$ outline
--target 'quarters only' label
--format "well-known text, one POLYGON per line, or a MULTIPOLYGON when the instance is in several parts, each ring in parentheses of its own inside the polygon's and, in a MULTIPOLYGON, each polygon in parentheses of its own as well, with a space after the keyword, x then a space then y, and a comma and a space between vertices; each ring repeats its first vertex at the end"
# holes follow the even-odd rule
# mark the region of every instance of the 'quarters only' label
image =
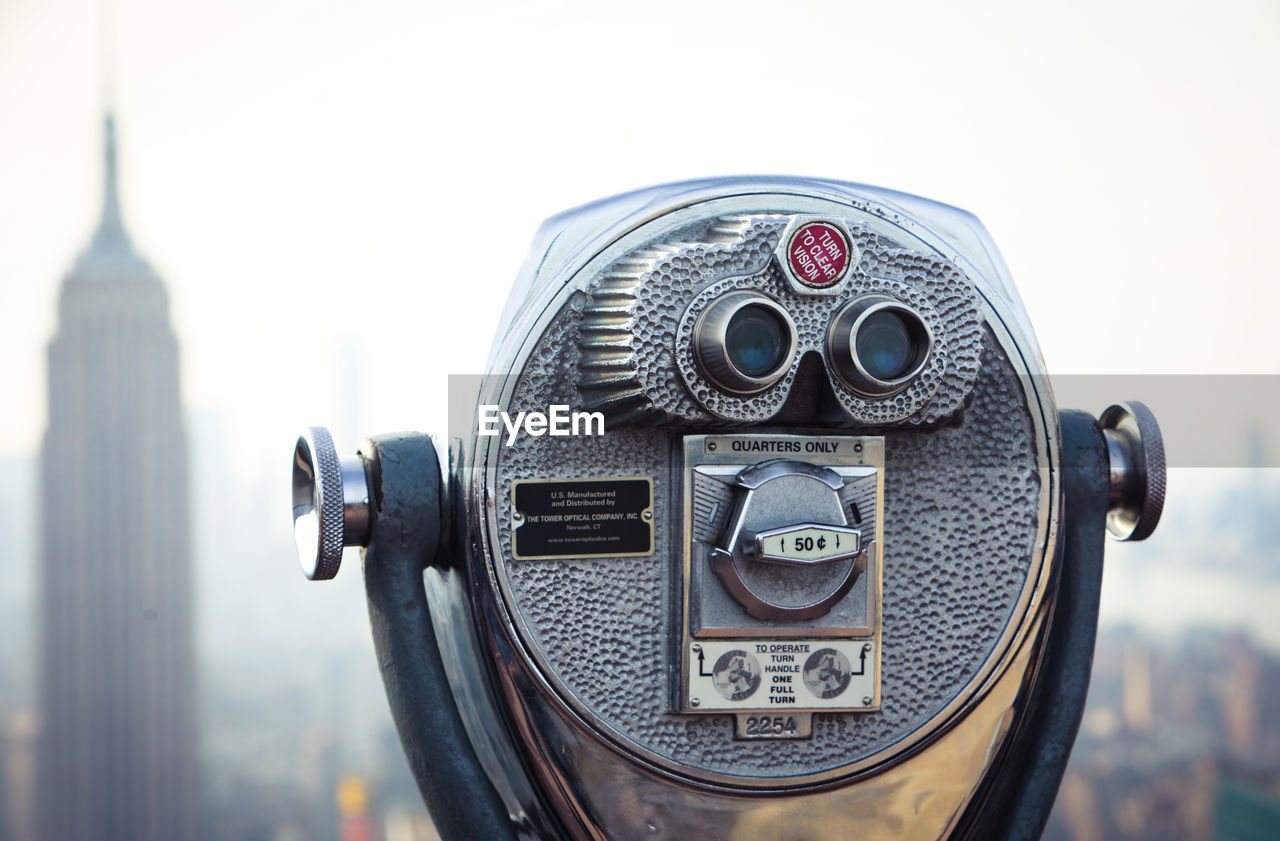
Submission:
POLYGON ((772 456, 804 457, 808 460, 822 456, 862 461, 863 443, 857 439, 846 437, 815 437, 748 435, 733 436, 708 436, 705 440, 705 454, 709 456, 730 456, 739 454, 763 459, 772 456))

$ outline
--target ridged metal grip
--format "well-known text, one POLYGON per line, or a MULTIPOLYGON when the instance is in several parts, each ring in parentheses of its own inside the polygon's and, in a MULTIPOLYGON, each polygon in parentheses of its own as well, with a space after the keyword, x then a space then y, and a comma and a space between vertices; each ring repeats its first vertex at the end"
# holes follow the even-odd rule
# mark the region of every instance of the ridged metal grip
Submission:
POLYGON ((1145 404, 1135 401, 1110 406, 1099 418, 1108 447, 1110 462, 1109 510, 1107 518, 1107 529, 1115 539, 1125 541, 1143 540, 1154 532, 1162 513, 1166 493, 1167 469, 1162 435, 1153 413, 1145 404))
POLYGON ((371 516, 364 466, 360 458, 340 459, 329 431, 323 427, 306 427, 297 440, 293 459, 292 484, 294 535, 300 562, 305 576, 312 581, 332 579, 339 570, 344 546, 362 546, 367 541, 371 516))

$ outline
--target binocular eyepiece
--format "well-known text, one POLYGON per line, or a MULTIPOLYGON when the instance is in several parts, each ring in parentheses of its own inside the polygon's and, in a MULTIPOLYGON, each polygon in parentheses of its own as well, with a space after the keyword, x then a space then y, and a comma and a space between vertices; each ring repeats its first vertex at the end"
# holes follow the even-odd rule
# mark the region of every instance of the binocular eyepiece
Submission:
POLYGON ((733 291, 715 300, 699 318, 694 329, 695 354, 699 368, 708 379, 727 392, 735 394, 752 394, 773 386, 790 368, 796 357, 798 338, 794 322, 781 306, 766 296, 747 291, 733 291))
MULTIPOLYGON (((694 329, 694 349, 699 371, 718 387, 733 394, 752 394, 769 388, 785 375, 797 357, 799 338, 794 320, 776 301, 756 292, 736 290, 719 297, 700 315, 694 329)), ((831 369, 847 387, 865 396, 884 396, 900 390, 923 369, 932 348, 932 334, 922 317, 907 305, 885 295, 866 295, 845 304, 834 316, 826 331, 825 354, 831 369)))
POLYGON ((616 839, 1035 838, 1044 826, 1081 715, 1091 660, 1104 532, 1133 541, 1150 536, 1160 518, 1165 488, 1164 448, 1153 414, 1140 403, 1115 404, 1099 418, 1056 407, 1027 317, 991 239, 972 215, 922 199, 858 185, 809 179, 751 178, 674 184, 617 197, 553 218, 539 234, 484 377, 475 378, 474 424, 450 441, 444 465, 426 435, 374 437, 345 459, 321 426, 305 430, 293 452, 293 509, 298 549, 307 578, 332 578, 346 546, 360 546, 378 658, 407 757, 444 838, 616 839))

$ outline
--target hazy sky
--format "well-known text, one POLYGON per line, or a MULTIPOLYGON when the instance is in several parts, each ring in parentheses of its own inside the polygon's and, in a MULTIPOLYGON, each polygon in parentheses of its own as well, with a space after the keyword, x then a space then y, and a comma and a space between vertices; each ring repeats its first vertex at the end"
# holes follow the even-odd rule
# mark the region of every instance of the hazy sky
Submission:
MULTIPOLYGON (((977 212, 1002 246, 1054 372, 1278 372, 1273 338, 1279 293, 1273 233, 1280 219, 1280 5, 1273 3, 1072 2, 1059 4, 853 3, 331 3, 234 0, 205 4, 118 0, 113 23, 124 208, 135 241, 168 281, 184 358, 184 391, 191 406, 219 412, 239 471, 278 461, 302 422, 361 423, 360 432, 409 427, 443 429, 444 376, 480 370, 507 290, 540 219, 569 206, 651 183, 715 174, 781 172, 864 181, 937 198, 977 212)), ((101 17, 95 0, 0 0, 0 351, 5 361, 1 455, 33 451, 44 425, 44 345, 53 331, 57 283, 91 232, 100 202, 101 17)))

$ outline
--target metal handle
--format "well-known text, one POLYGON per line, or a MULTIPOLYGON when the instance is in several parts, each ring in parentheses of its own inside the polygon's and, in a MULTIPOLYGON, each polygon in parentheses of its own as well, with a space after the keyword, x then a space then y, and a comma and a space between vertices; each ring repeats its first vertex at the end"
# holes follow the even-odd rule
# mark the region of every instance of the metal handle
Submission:
POLYGON ((365 465, 358 456, 339 458, 329 430, 321 426, 307 427, 299 437, 294 452, 292 476, 293 515, 295 543, 304 575, 311 580, 330 580, 339 572, 343 547, 367 545, 371 528, 372 516, 365 465))
POLYGON ((1111 535, 1120 541, 1136 541, 1145 539, 1153 533, 1161 517, 1166 491, 1167 467, 1162 435, 1153 413, 1145 404, 1135 401, 1111 405, 1101 414, 1099 422, 1106 440, 1110 462, 1109 477, 1109 508, 1106 526, 1111 535))

